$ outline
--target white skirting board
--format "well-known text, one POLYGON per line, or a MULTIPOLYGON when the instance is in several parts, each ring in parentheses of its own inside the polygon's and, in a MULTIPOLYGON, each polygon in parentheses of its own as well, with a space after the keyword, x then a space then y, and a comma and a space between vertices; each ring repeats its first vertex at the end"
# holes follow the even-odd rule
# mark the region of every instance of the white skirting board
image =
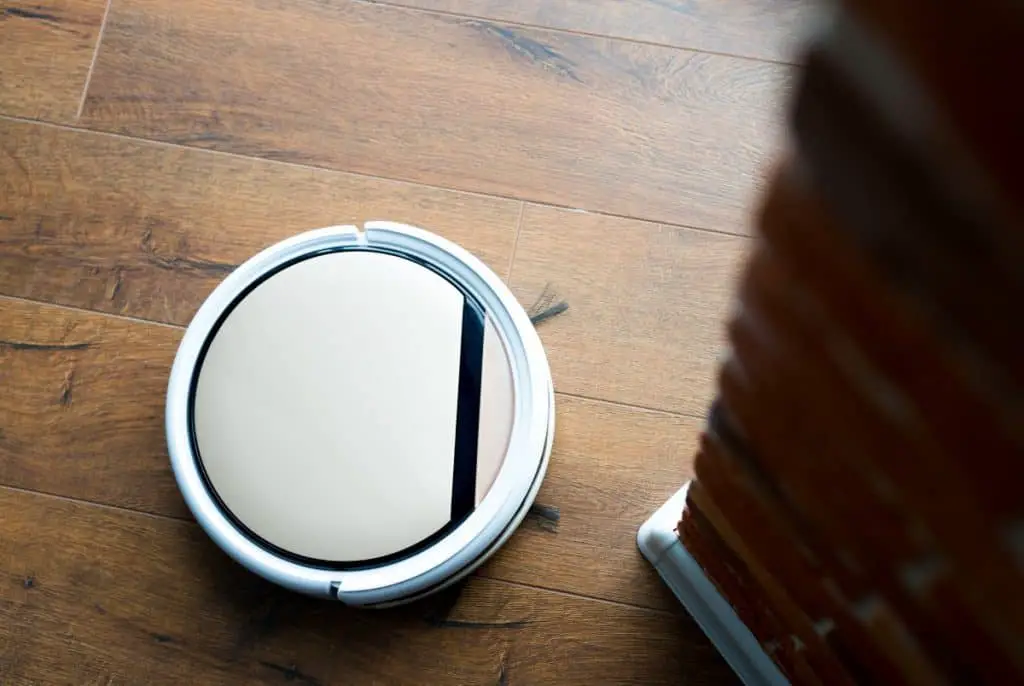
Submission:
POLYGON ((637 539, 641 551, 744 683, 750 686, 772 686, 788 684, 787 680, 761 647, 759 643, 680 541, 676 529, 685 505, 689 481, 651 516, 640 528, 637 539))

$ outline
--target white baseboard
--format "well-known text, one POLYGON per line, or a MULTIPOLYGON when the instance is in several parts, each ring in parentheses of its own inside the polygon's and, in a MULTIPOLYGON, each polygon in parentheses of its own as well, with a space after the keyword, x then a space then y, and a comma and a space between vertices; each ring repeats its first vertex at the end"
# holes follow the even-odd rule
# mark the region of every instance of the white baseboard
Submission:
POLYGON ((755 638, 680 541, 676 529, 685 505, 689 481, 677 492, 640 527, 637 538, 639 548, 744 683, 750 686, 781 686, 789 683, 755 638))

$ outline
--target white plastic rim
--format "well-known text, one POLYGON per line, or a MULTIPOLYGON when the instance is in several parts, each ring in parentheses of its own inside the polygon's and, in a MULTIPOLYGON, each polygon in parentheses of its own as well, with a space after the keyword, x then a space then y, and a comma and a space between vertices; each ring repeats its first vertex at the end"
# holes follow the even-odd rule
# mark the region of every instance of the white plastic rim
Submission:
POLYGON ((378 221, 365 223, 362 232, 356 226, 334 226, 304 233, 271 246, 239 266, 215 289, 199 309, 184 334, 170 374, 166 405, 166 433, 171 464, 180 490, 195 518, 215 543, 239 563, 272 582, 301 593, 335 598, 350 605, 383 606, 407 602, 441 589, 465 576, 492 555, 518 526, 532 504, 547 468, 554 431, 554 400, 551 376, 544 350, 529 317, 500 278, 470 253, 435 234, 404 224, 378 221), (261 544, 238 526, 222 508, 203 475, 194 444, 192 399, 203 351, 225 315, 241 299, 270 274, 307 257, 342 250, 377 251, 401 256, 428 265, 473 296, 486 310, 507 353, 512 372, 514 417, 505 459, 489 491, 461 523, 430 546, 399 559, 368 568, 332 569, 300 563, 261 544))

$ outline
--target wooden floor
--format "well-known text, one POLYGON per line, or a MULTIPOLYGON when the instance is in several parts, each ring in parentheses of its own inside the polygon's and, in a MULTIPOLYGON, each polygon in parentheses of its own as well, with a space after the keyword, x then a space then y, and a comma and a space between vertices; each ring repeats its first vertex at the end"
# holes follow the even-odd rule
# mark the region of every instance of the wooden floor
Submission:
POLYGON ((690 474, 695 441, 709 396, 733 274, 748 247, 747 226, 766 165, 782 143, 780 102, 789 87, 796 41, 810 18, 807 0, 236 0, 3 0, 0 11, 0 684, 693 684, 730 682, 728 669, 635 550, 635 530, 690 474), (572 309, 540 326, 556 378, 558 426, 551 466, 534 514, 506 547, 457 593, 392 612, 356 611, 276 590, 229 562, 194 525, 176 489, 165 451, 162 412, 169 367, 184 326, 213 285, 254 252, 301 229, 386 218, 421 225, 467 246, 507 279, 525 304, 552 282, 572 309))

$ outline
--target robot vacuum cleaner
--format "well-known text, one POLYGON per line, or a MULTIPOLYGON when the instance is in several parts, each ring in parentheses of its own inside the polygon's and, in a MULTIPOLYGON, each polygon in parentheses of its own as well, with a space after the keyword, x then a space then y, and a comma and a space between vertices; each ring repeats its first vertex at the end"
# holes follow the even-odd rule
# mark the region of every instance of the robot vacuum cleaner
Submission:
POLYGON ((363 607, 405 603, 446 587, 478 567, 510 536, 533 502, 547 467, 553 435, 554 410, 552 380, 543 347, 526 313, 495 273, 465 250, 425 230, 389 222, 368 222, 364 228, 337 226, 308 232, 274 245, 242 264, 213 291, 185 331, 169 380, 165 419, 169 454, 178 485, 194 516, 216 544, 248 569, 286 588, 363 607))

